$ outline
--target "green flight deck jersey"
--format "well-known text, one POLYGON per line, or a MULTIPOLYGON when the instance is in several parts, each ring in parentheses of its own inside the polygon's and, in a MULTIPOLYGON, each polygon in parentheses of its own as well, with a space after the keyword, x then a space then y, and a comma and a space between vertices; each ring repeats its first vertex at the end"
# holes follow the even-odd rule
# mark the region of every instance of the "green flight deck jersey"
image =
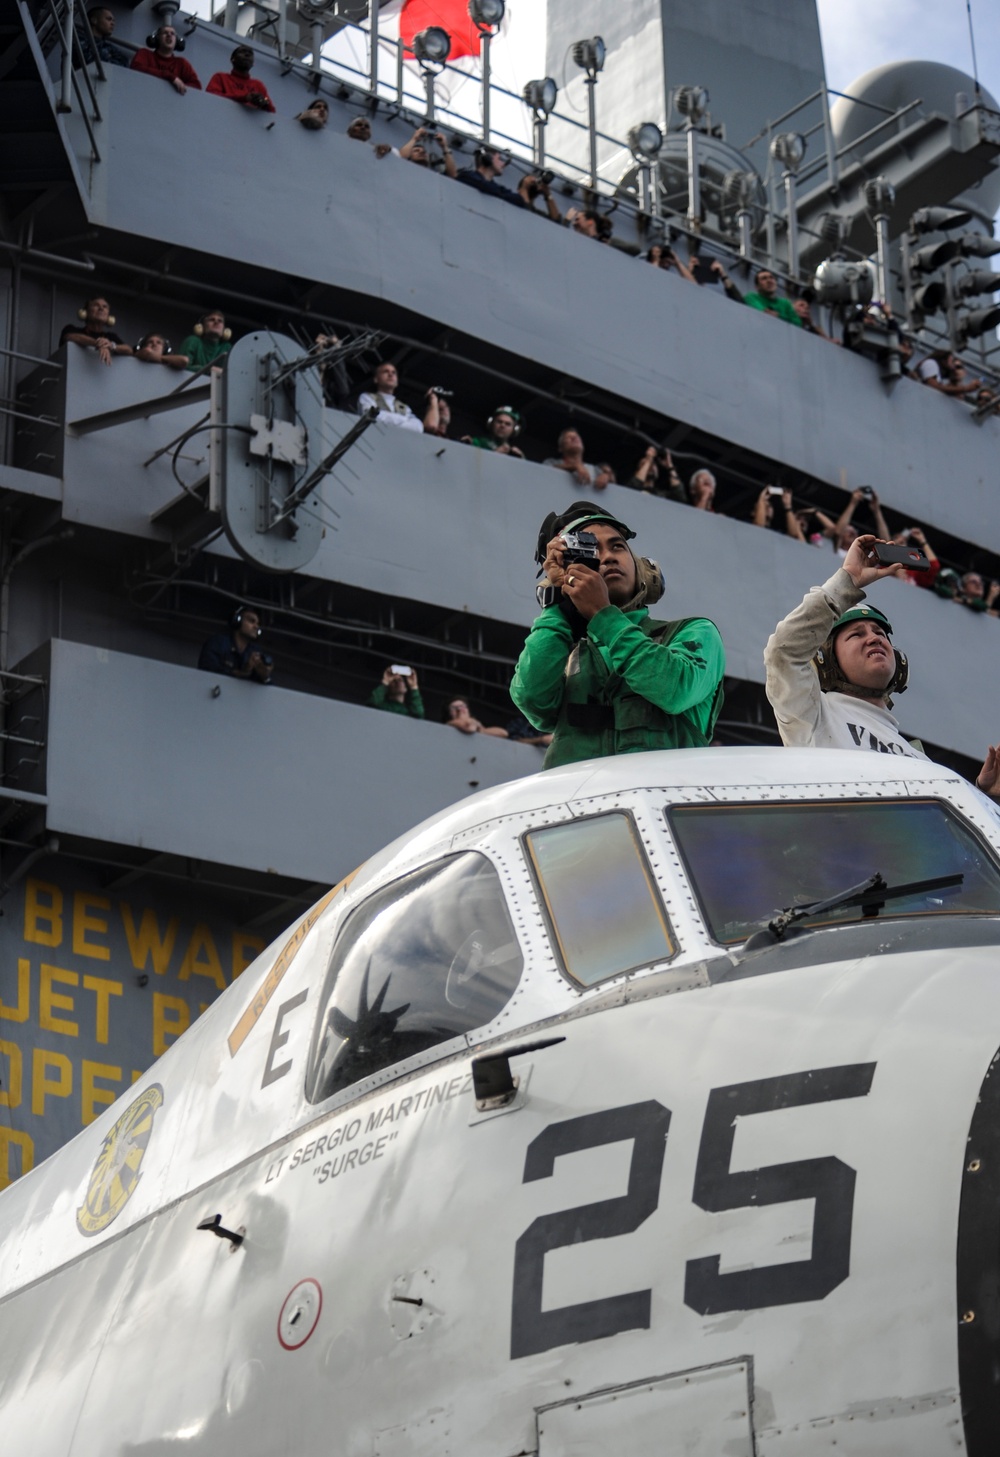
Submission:
POLYGON ((667 748, 705 747, 709 744, 721 708, 725 655, 717 627, 704 617, 665 622, 652 619, 645 608, 627 612, 608 604, 589 621, 586 634, 575 644, 569 621, 557 604, 544 609, 534 623, 518 662, 510 691, 514 703, 537 730, 555 734, 544 760, 545 769, 594 757, 667 748))

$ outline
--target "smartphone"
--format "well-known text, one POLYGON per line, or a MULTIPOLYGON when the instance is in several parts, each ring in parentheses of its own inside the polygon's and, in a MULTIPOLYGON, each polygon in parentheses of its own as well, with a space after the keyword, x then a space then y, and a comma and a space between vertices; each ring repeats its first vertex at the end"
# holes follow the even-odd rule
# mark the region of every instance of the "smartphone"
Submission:
POLYGON ((710 265, 697 257, 691 264, 691 270, 696 282, 701 285, 710 285, 721 281, 716 274, 711 271, 710 265))
POLYGON ((926 556, 915 546, 902 546, 876 541, 873 548, 878 564, 884 566, 899 563, 904 564, 910 571, 926 571, 930 569, 930 564, 926 556))
POLYGON ((783 487, 777 486, 770 486, 767 488, 769 496, 776 497, 782 497, 784 493, 783 487))
POLYGON ((390 666, 392 674, 400 676, 407 677, 411 675, 413 670, 410 666, 395 664, 390 666))
POLYGON ((865 500, 870 501, 874 498, 874 490, 872 486, 868 485, 859 486, 859 491, 865 500))

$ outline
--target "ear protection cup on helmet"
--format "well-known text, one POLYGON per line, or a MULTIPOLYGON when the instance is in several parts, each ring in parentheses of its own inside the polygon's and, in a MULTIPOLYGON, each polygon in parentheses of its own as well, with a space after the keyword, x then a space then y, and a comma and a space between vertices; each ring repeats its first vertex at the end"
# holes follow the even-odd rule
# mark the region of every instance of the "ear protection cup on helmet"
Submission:
MULTIPOLYGON (((82 307, 77 310, 78 317, 81 321, 85 321, 87 317, 87 311, 85 307, 82 307)), ((107 321, 109 327, 113 327, 116 322, 115 316, 109 313, 107 321)))
MULTIPOLYGON (((160 26, 146 37, 146 43, 147 47, 153 50, 157 49, 159 35, 164 26, 160 26)), ((182 52, 185 48, 185 39, 178 33, 175 48, 175 52, 182 52)))
MULTIPOLYGON (((193 326, 193 333, 200 338, 204 332, 204 319, 209 315, 205 315, 193 326)), ((232 339, 232 332, 228 327, 224 327, 222 334, 223 340, 228 341, 232 339)))
MULTIPOLYGON (((834 633, 831 634, 814 654, 813 661, 818 675, 821 692, 849 692, 856 695, 860 690, 842 675, 834 650, 834 633)), ((891 694, 902 694, 908 688, 908 660, 905 654, 893 646, 895 669, 893 676, 884 690, 870 694, 874 698, 885 697, 891 708, 891 694)))
POLYGON ((508 415, 514 421, 514 428, 511 435, 515 438, 521 433, 522 423, 522 418, 519 412, 508 406, 503 405, 495 408, 493 413, 487 420, 487 428, 491 429, 496 418, 500 414, 508 415))

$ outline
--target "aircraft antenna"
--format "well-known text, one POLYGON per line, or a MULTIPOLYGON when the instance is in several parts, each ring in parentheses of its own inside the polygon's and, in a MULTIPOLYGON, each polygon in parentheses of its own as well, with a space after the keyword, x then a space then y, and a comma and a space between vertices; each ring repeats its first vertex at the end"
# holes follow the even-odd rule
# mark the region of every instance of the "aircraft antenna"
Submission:
POLYGON ((971 0, 966 0, 966 6, 970 40, 970 46, 972 57, 972 62, 975 90, 977 97, 981 94, 981 89, 978 77, 977 61, 973 21, 971 5, 971 0))

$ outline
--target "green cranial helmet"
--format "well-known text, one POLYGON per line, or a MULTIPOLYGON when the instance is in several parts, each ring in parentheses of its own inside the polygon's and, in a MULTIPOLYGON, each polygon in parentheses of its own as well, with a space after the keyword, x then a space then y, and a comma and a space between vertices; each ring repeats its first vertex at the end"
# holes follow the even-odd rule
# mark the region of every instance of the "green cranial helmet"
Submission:
MULTIPOLYGON (((628 544, 637 534, 611 512, 594 506, 592 502, 577 501, 561 513, 550 512, 543 521, 537 538, 535 560, 540 564, 544 564, 548 541, 569 532, 586 531, 590 525, 601 524, 614 527, 628 544)), ((628 549, 636 565, 636 595, 621 608, 625 611, 653 605, 662 598, 665 588, 663 574, 656 561, 636 555, 630 545, 628 549)), ((540 606, 548 606, 561 599, 561 591, 548 585, 546 577, 536 589, 536 597, 540 606)))
POLYGON ((863 690, 843 676, 834 651, 835 638, 840 629, 855 621, 874 621, 881 625, 891 640, 893 629, 887 617, 877 608, 864 603, 846 610, 833 624, 826 640, 817 651, 813 660, 817 670, 821 691, 826 692, 848 692, 855 696, 862 696, 885 700, 891 708, 891 693, 902 694, 908 685, 908 662, 906 656, 893 646, 895 661, 895 672, 884 690, 863 690))

